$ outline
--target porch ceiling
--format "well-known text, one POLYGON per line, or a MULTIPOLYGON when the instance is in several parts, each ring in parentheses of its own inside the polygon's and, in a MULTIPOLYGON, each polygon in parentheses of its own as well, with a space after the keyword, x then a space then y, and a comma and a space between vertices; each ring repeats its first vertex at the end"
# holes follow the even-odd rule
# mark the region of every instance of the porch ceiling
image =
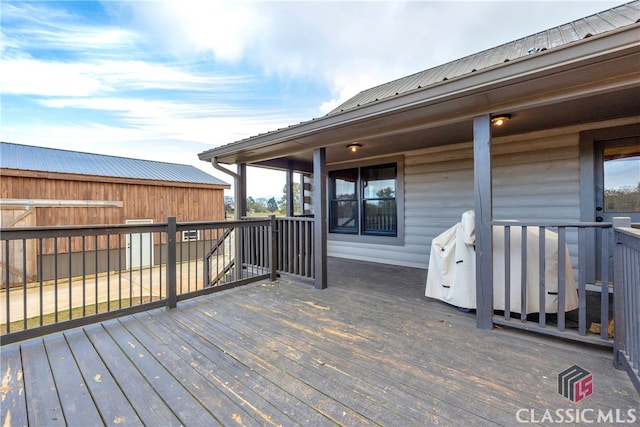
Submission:
POLYGON ((323 147, 327 149, 327 163, 333 163, 397 153, 410 150, 469 141, 473 139, 472 117, 485 114, 511 113, 512 118, 504 127, 494 129, 493 136, 498 137, 583 123, 640 115, 640 37, 640 26, 634 25, 623 30, 592 37, 563 48, 552 49, 395 97, 265 134, 202 153, 199 158, 206 160, 215 157, 220 163, 237 164, 244 163, 260 166, 285 169, 292 167, 299 172, 311 172, 312 150, 323 147), (351 142, 362 143, 362 149, 355 156, 345 148, 351 142))

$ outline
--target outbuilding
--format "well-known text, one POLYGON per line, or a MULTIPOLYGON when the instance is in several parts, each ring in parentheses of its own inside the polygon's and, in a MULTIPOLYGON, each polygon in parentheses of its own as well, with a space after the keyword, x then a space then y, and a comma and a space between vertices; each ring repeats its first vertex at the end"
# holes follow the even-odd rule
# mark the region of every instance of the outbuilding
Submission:
MULTIPOLYGON (((224 190, 230 188, 229 184, 193 166, 64 150, 2 142, 0 148, 1 215, 3 228, 41 226, 72 226, 162 223, 171 215, 180 222, 224 221, 224 190)), ((23 248, 30 251, 39 250, 43 255, 43 278, 54 277, 46 271, 53 269, 51 262, 47 262, 47 255, 56 251, 60 254, 67 252, 67 242, 62 239, 58 242, 44 241, 41 249, 23 248)), ((108 257, 107 242, 97 242, 101 257, 108 257)), ((183 241, 197 241, 197 232, 182 236, 183 241)), ((80 242, 72 242, 72 253, 82 253, 80 242)), ((35 277, 36 266, 27 266, 28 277, 35 277)), ((16 281, 21 280, 21 273, 15 271, 10 273, 16 281)), ((134 264, 152 264, 153 260, 135 260, 134 264)), ((63 263, 67 258, 59 255, 58 262, 63 263)), ((106 263, 100 259, 94 263, 99 266, 106 263)), ((20 253, 17 246, 11 253, 20 253)), ((107 268, 98 267, 98 272, 107 268)), ((128 260, 132 258, 121 255, 128 260)))

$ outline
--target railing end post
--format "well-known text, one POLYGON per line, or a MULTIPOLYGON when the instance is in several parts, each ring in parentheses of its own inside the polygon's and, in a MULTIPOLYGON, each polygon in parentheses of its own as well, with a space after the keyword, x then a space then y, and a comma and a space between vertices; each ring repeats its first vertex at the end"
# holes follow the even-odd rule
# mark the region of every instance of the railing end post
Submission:
POLYGON ((277 281, 277 239, 277 223, 275 215, 270 215, 271 239, 270 252, 271 250, 270 263, 270 281, 277 281))
POLYGON ((613 228, 631 228, 631 218, 629 217, 614 217, 613 216, 612 221, 613 228))
POLYGON ((167 217, 167 266, 166 270, 167 294, 167 308, 171 309, 177 307, 177 292, 176 269, 176 261, 177 263, 176 254, 176 240, 177 228, 176 217, 167 217))

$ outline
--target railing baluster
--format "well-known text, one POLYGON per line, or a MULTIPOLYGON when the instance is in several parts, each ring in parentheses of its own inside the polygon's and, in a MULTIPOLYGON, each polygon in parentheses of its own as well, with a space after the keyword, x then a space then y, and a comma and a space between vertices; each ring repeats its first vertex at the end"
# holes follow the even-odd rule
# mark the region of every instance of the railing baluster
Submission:
POLYGON ((521 281, 520 285, 521 299, 521 303, 520 320, 526 323, 527 317, 527 226, 522 226, 521 231, 521 281))
POLYGON ((504 280, 504 291, 505 305, 504 316, 506 320, 511 320, 511 261, 510 257, 511 249, 511 227, 507 225, 504 230, 504 245, 505 249, 504 254, 505 269, 504 280))
POLYGON ((94 262, 95 260, 94 268, 95 284, 94 289, 95 293, 94 297, 95 309, 95 314, 99 314, 99 284, 98 275, 99 267, 98 269, 99 261, 99 237, 100 236, 96 235, 94 241, 94 262))
MULTIPOLYGON (((566 323, 566 272, 566 227, 558 227, 558 301, 557 322, 557 326, 560 331, 565 331, 566 323)), ((570 274, 573 274, 572 270, 570 274)))
POLYGON ((155 260, 154 253, 154 245, 155 241, 154 237, 155 237, 153 232, 151 232, 150 234, 149 232, 150 240, 150 255, 149 278, 149 301, 153 301, 153 278, 154 258, 155 260))
POLYGON ((603 228, 601 231, 601 246, 602 250, 601 259, 601 278, 600 297, 601 301, 600 308, 601 338, 604 340, 608 339, 609 304, 609 263, 611 239, 611 230, 603 228))
POLYGON ((6 298, 6 306, 5 310, 6 316, 6 333, 10 332, 11 319, 10 300, 10 271, 9 267, 10 263, 10 241, 6 239, 5 244, 5 261, 6 265, 5 272, 5 278, 6 286, 5 290, 6 298))
POLYGON ((579 280, 578 287, 579 309, 579 314, 578 312, 579 320, 578 331, 581 336, 585 336, 587 328, 586 327, 586 256, 586 229, 582 227, 578 230, 579 252, 579 280))
POLYGON ((68 238, 68 297, 69 319, 72 319, 73 315, 72 293, 73 284, 72 283, 72 240, 70 235, 68 238))
POLYGON ((57 323, 59 314, 58 311, 58 239, 56 236, 54 239, 54 322, 57 323))
POLYGON ((539 323, 540 327, 546 327, 546 267, 545 263, 546 253, 546 228, 542 225, 539 229, 539 250, 538 248, 539 260, 539 323))
POLYGON ((106 237, 106 253, 107 273, 106 277, 107 285, 107 312, 111 312, 111 285, 110 281, 111 277, 110 272, 111 268, 110 257, 110 237, 108 234, 106 237))
MULTIPOLYGON (((28 308, 27 297, 28 299, 27 290, 27 244, 27 240, 22 238, 23 246, 23 262, 22 266, 23 268, 23 329, 27 330, 28 324, 28 308)), ((10 300, 7 294, 7 302, 10 300)), ((7 320, 7 326, 9 323, 7 320)), ((9 285, 7 282, 7 287, 9 285)))
POLYGON ((44 319, 44 315, 43 313, 44 309, 43 302, 44 298, 43 279, 44 275, 43 264, 44 253, 43 252, 43 238, 39 238, 39 254, 38 267, 39 289, 39 326, 43 326, 44 319))

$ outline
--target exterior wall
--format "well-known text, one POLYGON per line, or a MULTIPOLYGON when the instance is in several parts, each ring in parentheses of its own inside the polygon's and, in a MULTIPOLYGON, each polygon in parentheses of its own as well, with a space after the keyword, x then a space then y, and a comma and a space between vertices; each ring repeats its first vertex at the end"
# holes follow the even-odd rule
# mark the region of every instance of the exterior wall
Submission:
MULTIPOLYGON (((332 241, 327 242, 329 256, 357 259, 422 268, 426 268, 428 263, 431 240, 459 221, 463 212, 474 208, 473 179, 473 144, 467 143, 414 151, 405 153, 405 241, 403 246, 372 245, 332 241)), ((574 132, 540 136, 534 134, 493 141, 493 179, 494 219, 580 221, 579 182, 579 132, 574 132)), ((567 234, 568 242, 572 256, 575 252, 577 237, 567 234)))

